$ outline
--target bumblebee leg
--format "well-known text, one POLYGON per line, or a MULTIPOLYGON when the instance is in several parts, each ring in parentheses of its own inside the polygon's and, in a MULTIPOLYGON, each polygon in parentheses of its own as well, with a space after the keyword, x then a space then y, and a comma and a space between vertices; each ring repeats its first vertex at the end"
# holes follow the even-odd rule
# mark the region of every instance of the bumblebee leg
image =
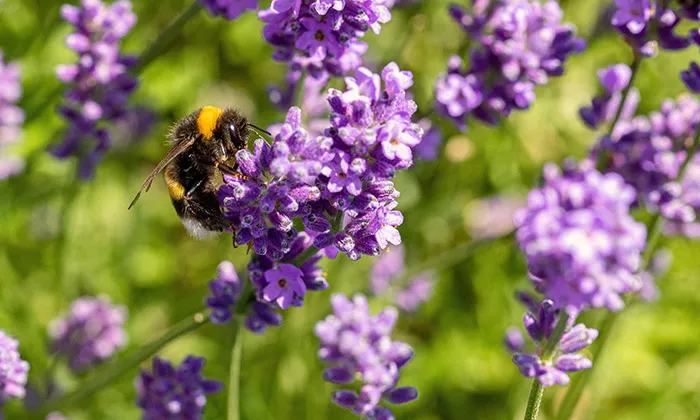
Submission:
POLYGON ((201 186, 204 181, 204 179, 200 179, 188 190, 186 191, 185 196, 189 198, 190 197, 192 196, 197 189, 201 186))

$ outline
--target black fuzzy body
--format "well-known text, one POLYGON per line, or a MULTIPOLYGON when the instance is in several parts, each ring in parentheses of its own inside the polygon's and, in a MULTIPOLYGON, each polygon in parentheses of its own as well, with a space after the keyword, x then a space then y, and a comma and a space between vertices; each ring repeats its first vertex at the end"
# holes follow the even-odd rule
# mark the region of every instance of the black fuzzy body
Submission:
POLYGON ((194 138, 195 140, 189 148, 175 158, 166 169, 165 177, 173 206, 189 233, 196 238, 205 238, 214 233, 231 229, 231 223, 222 213, 218 199, 218 188, 222 183, 222 171, 226 168, 231 171, 236 165, 227 163, 234 160, 236 152, 246 147, 248 134, 247 120, 236 111, 228 109, 223 111, 210 138, 206 138, 200 131, 197 121, 200 110, 196 111, 174 124, 168 134, 169 141, 175 147, 194 138), (183 190, 182 195, 176 193, 183 190), (230 129, 234 126, 235 130, 230 129))

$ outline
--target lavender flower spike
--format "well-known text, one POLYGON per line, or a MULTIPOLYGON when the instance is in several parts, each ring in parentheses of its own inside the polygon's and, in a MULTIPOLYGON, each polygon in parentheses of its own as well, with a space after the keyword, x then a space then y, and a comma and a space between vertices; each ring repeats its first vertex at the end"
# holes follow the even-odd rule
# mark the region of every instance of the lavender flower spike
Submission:
POLYGON ((0 329, 0 405, 10 398, 19 399, 23 399, 26 392, 25 387, 27 380, 29 365, 27 362, 21 359, 18 350, 18 341, 0 329))
POLYGON ((0 181, 21 173, 24 167, 24 162, 21 158, 11 155, 7 151, 8 147, 16 143, 21 138, 21 127, 24 120, 24 114, 22 110, 15 105, 21 96, 22 91, 20 83, 20 66, 16 63, 4 63, 2 52, 0 49, 0 181))
POLYGON ((587 357, 576 353, 589 345, 598 337, 598 330, 588 328, 581 324, 572 326, 574 319, 556 308, 551 300, 546 300, 541 303, 537 316, 529 312, 522 318, 529 335, 536 343, 538 350, 534 353, 516 353, 513 357, 513 362, 517 365, 524 376, 530 378, 536 377, 544 387, 548 387, 557 384, 566 386, 569 382, 568 373, 584 370, 592 367, 592 362, 587 357), (542 355, 543 351, 551 337, 560 316, 569 316, 564 332, 551 355, 542 355))
POLYGON ((221 16, 228 20, 234 20, 248 10, 255 10, 258 6, 259 0, 198 0, 203 7, 213 16, 221 16))
POLYGON ((66 45, 78 54, 78 61, 74 64, 57 66, 57 78, 68 85, 64 95, 64 104, 59 108, 59 112, 69 125, 60 144, 53 145, 51 152, 55 157, 62 159, 71 156, 79 156, 78 175, 84 179, 92 178, 95 167, 111 144, 111 136, 107 124, 118 120, 126 114, 129 95, 137 86, 137 80, 129 75, 128 71, 136 62, 134 58, 121 55, 119 50, 121 40, 131 29, 136 22, 136 15, 131 11, 132 5, 129 0, 120 0, 108 6, 97 0, 83 0, 80 7, 65 5, 61 6, 61 17, 75 27, 73 32, 66 37, 66 45))
POLYGON ((393 415, 388 407, 380 406, 382 399, 393 404, 402 404, 417 398, 418 394, 414 387, 397 387, 400 371, 413 356, 413 350, 407 344, 390 340, 390 335, 398 315, 397 310, 389 306, 376 316, 370 315, 366 298, 358 293, 351 302, 344 295, 336 294, 331 297, 334 314, 316 324, 315 333, 321 341, 319 356, 321 360, 334 364, 324 371, 323 379, 330 383, 349 384, 359 378, 362 382, 359 393, 347 390, 335 391, 332 396, 333 401, 340 406, 350 409, 354 414, 375 420, 392 419, 393 415))
POLYGON ((206 305, 211 309, 210 318, 213 324, 223 324, 227 323, 232 319, 236 304, 243 289, 243 285, 236 272, 234 265, 228 261, 224 261, 219 264, 217 270, 218 274, 217 279, 209 281, 209 288, 211 293, 205 300, 206 305))
POLYGON ((52 321, 49 326, 49 335, 52 340, 52 351, 68 359, 71 370, 79 372, 112 356, 117 351, 125 346, 127 342, 127 336, 124 330, 124 323, 127 317, 127 311, 125 307, 110 304, 106 298, 82 297, 73 302, 69 313, 52 321))
POLYGON ((472 116, 489 124, 496 124, 515 110, 527 109, 535 99, 534 86, 548 83, 549 77, 561 76, 564 71, 564 63, 570 54, 581 52, 585 46, 584 40, 574 36, 575 27, 561 23, 563 14, 557 2, 532 0, 494 0, 489 2, 472 0, 472 7, 469 12, 459 5, 451 5, 450 13, 472 41, 473 46, 468 53, 470 66, 464 66, 464 57, 454 56, 449 59, 447 73, 438 77, 435 88, 436 108, 439 113, 452 120, 459 129, 464 130, 466 126, 466 117, 472 116))
POLYGON ((612 310, 621 310, 624 306, 621 294, 637 291, 641 286, 636 273, 640 265, 641 253, 645 246, 646 232, 644 225, 634 220, 630 214, 630 206, 636 201, 636 191, 624 182, 621 176, 614 173, 602 174, 593 168, 589 162, 578 166, 572 161, 566 161, 562 170, 551 164, 544 168, 544 186, 531 191, 528 196, 528 205, 515 213, 516 237, 527 259, 529 275, 538 291, 561 306, 578 310, 589 307, 606 307, 612 310))
POLYGON ((176 369, 171 363, 158 357, 153 358, 152 372, 142 371, 135 383, 137 394, 137 405, 143 409, 143 420, 181 419, 194 420, 201 420, 207 399, 206 395, 218 392, 222 389, 222 385, 219 381, 208 380, 203 377, 201 372, 206 360, 202 358, 188 356, 176 369))

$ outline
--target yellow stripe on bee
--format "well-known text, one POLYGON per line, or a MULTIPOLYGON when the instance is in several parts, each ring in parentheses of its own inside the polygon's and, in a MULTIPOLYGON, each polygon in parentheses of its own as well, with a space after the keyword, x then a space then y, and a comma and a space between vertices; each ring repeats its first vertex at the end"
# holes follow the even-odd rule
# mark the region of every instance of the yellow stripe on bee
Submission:
POLYGON ((173 200, 180 200, 184 197, 185 189, 183 185, 176 181, 172 180, 168 180, 167 186, 169 194, 173 200))
POLYGON ((205 139, 209 140, 213 136, 213 132, 217 124, 219 118, 223 112, 223 110, 217 107, 211 106, 204 106, 200 111, 197 120, 197 124, 199 132, 203 135, 205 139))

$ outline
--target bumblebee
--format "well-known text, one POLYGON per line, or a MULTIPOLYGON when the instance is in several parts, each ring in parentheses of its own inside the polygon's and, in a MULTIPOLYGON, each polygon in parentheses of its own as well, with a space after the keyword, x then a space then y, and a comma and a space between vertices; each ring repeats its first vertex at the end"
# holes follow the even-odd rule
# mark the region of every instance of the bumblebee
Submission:
POLYGON ((224 230, 232 230, 231 223, 221 212, 217 192, 221 183, 219 173, 236 174, 237 165, 234 158, 237 151, 246 148, 248 137, 251 131, 250 127, 259 128, 251 124, 236 110, 205 106, 178 121, 171 127, 167 135, 171 149, 146 179, 128 208, 133 207, 143 191, 148 191, 156 176, 165 169, 165 178, 167 187, 173 206, 189 234, 198 239, 204 239, 224 230))

